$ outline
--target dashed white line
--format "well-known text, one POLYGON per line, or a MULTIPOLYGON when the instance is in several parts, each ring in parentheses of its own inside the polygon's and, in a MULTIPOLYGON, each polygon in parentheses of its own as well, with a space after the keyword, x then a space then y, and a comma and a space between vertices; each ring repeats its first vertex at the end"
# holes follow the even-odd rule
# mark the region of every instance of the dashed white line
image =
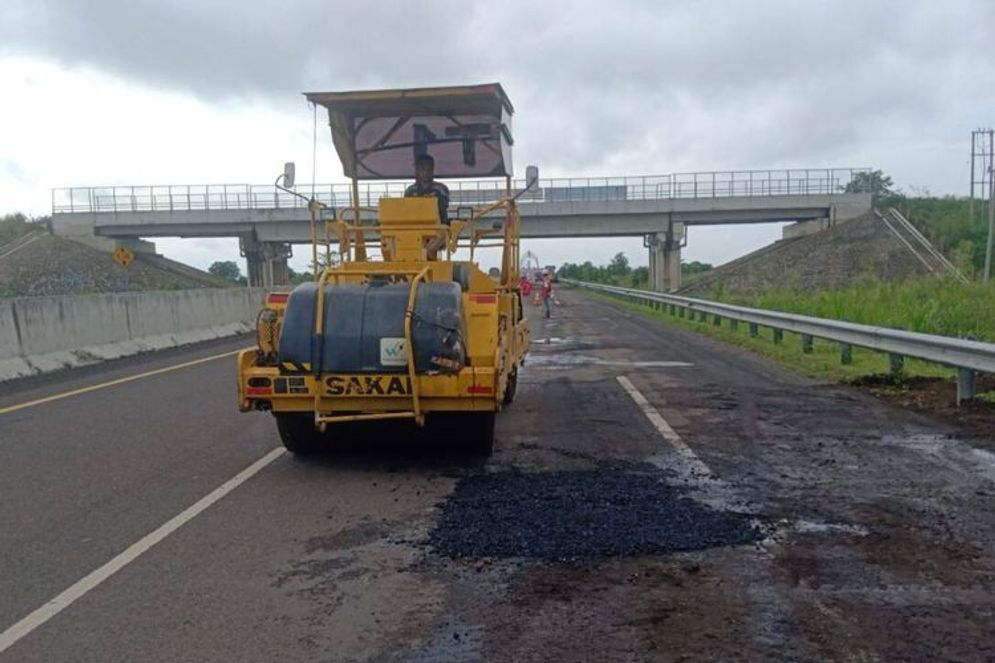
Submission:
POLYGON ((158 528, 145 536, 118 555, 72 585, 0 634, 0 654, 7 649, 68 607, 77 600, 98 586, 118 571, 147 551, 263 469, 283 454, 283 447, 274 449, 158 528))
MULTIPOLYGON (((744 498, 721 478, 714 475, 710 468, 693 451, 663 417, 625 376, 617 376, 617 380, 643 412, 660 434, 672 447, 676 454, 668 452, 651 455, 646 461, 663 470, 672 473, 691 490, 690 494, 697 500, 719 511, 728 511, 750 514, 758 513, 757 507, 744 498)), ((767 525, 755 519, 754 525, 765 530, 767 525)))
POLYGON ((697 456, 672 427, 625 376, 617 376, 617 380, 662 436, 682 458, 690 471, 698 478, 711 479, 712 475, 710 468, 702 461, 697 456))

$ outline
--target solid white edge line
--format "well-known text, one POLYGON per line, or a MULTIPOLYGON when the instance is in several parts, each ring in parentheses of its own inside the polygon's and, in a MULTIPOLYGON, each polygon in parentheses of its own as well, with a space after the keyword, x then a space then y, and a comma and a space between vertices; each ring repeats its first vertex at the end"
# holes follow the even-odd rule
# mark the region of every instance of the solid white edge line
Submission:
POLYGON ((90 573, 0 634, 0 653, 5 651, 21 639, 58 614, 84 595, 98 586, 118 571, 147 551, 263 469, 283 454, 285 449, 280 447, 274 449, 152 532, 145 536, 103 565, 90 573))
POLYGON ((670 425, 629 380, 626 376, 617 376, 617 380, 665 440, 667 440, 678 453, 693 465, 698 474, 710 476, 711 472, 708 467, 681 438, 670 425))

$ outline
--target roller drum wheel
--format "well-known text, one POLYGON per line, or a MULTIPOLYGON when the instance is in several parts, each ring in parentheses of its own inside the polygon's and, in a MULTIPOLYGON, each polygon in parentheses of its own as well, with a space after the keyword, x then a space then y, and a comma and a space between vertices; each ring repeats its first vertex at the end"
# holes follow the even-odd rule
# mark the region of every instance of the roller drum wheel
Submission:
POLYGON ((308 413, 280 413, 275 415, 281 440, 286 449, 298 456, 313 455, 322 449, 324 441, 324 435, 317 430, 314 424, 313 414, 308 413))
POLYGON ((475 413, 469 417, 472 423, 468 427, 470 430, 472 449, 475 454, 485 457, 489 457, 493 452, 496 414, 492 412, 487 413, 475 413))

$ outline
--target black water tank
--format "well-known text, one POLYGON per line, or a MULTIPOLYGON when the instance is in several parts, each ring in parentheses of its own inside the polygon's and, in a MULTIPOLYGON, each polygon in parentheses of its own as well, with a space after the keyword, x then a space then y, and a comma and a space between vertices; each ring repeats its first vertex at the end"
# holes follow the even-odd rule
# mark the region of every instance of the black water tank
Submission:
MULTIPOLYGON (((325 326, 320 363, 322 373, 402 373, 407 371, 406 352, 404 345, 404 320, 409 294, 409 283, 365 285, 344 284, 324 286, 325 326)), ((452 372, 465 365, 465 350, 461 287, 457 282, 423 283, 418 286, 412 324, 412 337, 417 373, 452 372)), ((290 295, 281 331, 278 354, 280 361, 298 365, 315 363, 314 324, 317 287, 315 283, 305 283, 296 287, 290 295)))

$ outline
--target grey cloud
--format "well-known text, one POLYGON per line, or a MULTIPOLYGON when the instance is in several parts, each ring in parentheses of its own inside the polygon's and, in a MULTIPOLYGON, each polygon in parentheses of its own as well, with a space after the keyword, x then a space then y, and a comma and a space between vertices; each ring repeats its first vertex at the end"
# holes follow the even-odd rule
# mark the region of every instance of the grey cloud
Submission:
POLYGON ((300 90, 452 84, 498 80, 505 84, 520 113, 516 121, 519 159, 543 163, 546 172, 600 174, 610 165, 629 173, 685 169, 845 163, 883 136, 930 133, 953 141, 995 107, 995 72, 986 59, 995 5, 984 0, 969 3, 828 1, 816 2, 619 2, 479 3, 450 1, 357 3, 310 0, 275 2, 73 2, 69 0, 7 0, 0 12, 0 54, 25 53, 73 66, 91 66, 145 86, 176 89, 216 103, 261 100, 284 109, 300 102, 300 90))

